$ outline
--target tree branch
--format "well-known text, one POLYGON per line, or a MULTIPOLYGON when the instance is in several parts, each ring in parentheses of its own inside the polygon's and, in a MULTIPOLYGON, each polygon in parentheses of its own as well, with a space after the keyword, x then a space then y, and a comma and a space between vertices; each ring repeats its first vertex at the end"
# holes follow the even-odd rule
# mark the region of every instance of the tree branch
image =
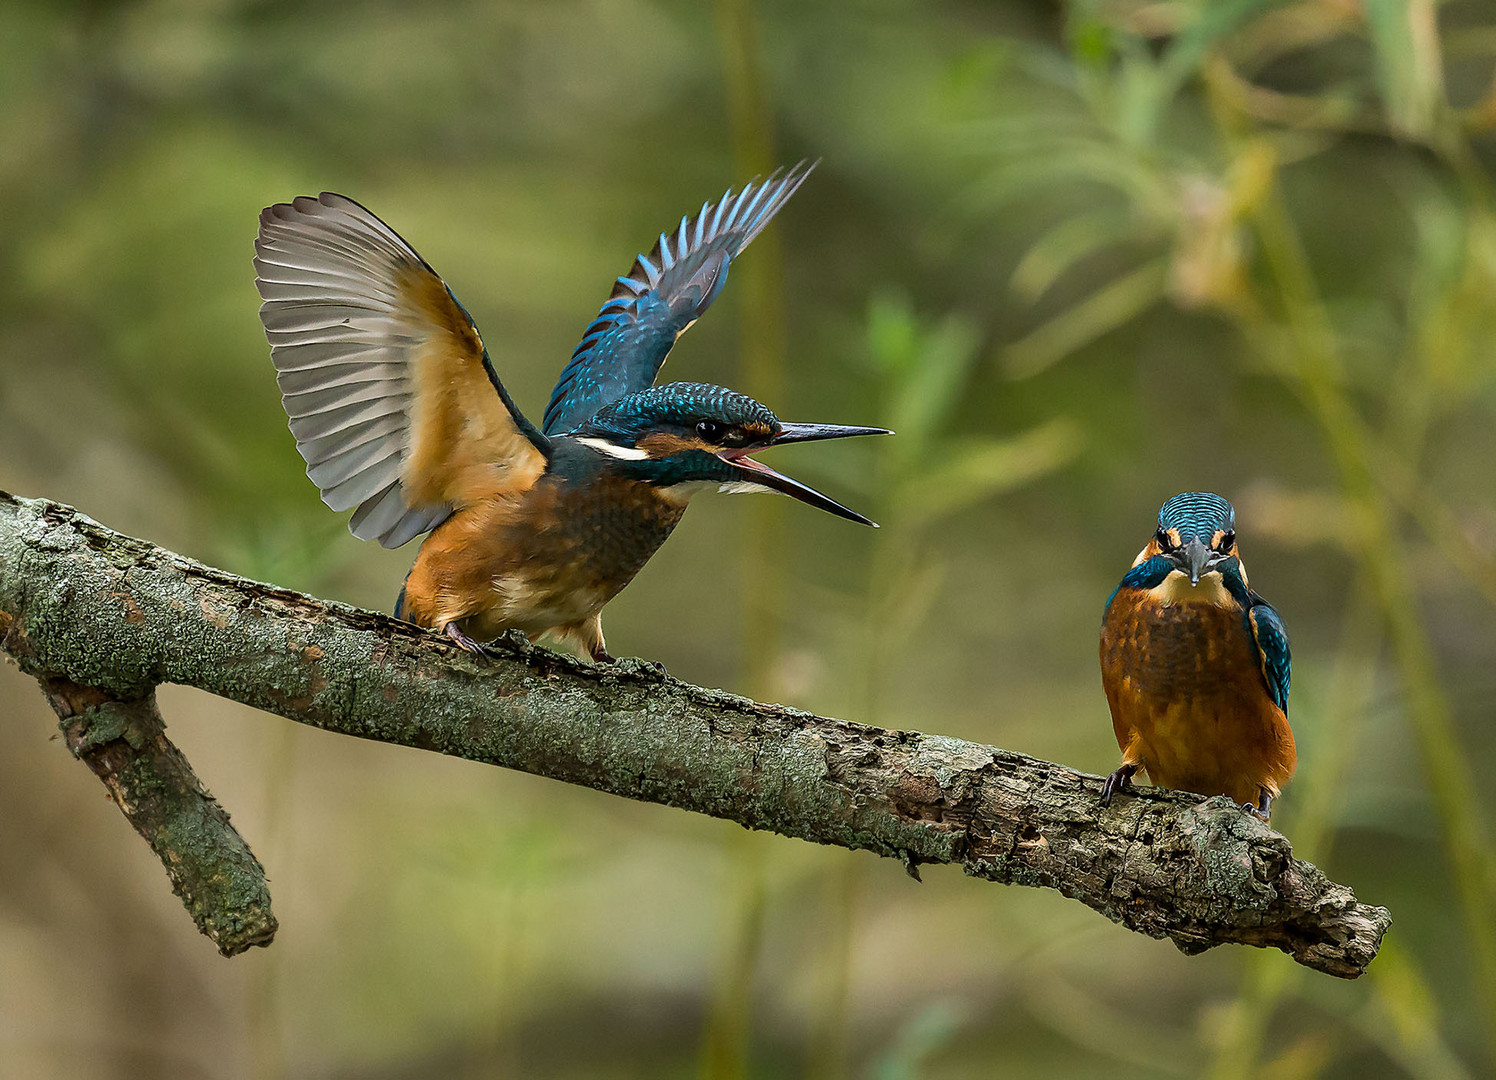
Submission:
MULTIPOLYGON (((1187 954, 1231 942, 1279 948, 1306 966, 1348 979, 1363 973, 1391 919, 1292 854, 1289 842, 1224 799, 1145 788, 1102 809, 1099 778, 1019 754, 947 737, 867 727, 681 683, 638 661, 597 667, 508 638, 497 644, 494 658, 474 658, 434 635, 388 617, 239 578, 109 530, 66 506, 0 494, 0 646, 40 680, 64 680, 122 702, 141 702, 162 682, 187 684, 319 728, 512 768, 624 796, 669 805, 800 838, 899 858, 915 876, 920 863, 956 863, 975 878, 1056 889, 1141 934, 1170 939, 1187 954)), ((242 917, 239 900, 225 897, 224 925, 242 917)), ((213 896, 189 881, 178 888, 185 898, 213 896)), ((224 822, 216 843, 241 843, 224 822)))
POLYGON ((137 700, 119 700, 96 688, 81 686, 59 677, 45 677, 41 686, 56 712, 68 749, 99 777, 122 812, 160 858, 173 887, 202 932, 228 957, 257 945, 269 945, 277 929, 263 868, 229 821, 228 815, 200 784, 181 752, 167 739, 153 692, 137 700))

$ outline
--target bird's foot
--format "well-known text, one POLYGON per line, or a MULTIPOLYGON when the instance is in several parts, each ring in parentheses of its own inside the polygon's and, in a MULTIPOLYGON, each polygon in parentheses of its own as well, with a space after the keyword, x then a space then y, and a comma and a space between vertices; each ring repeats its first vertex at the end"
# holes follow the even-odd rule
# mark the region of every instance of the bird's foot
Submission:
POLYGON ((485 656, 490 655, 490 650, 483 644, 477 641, 462 631, 455 622, 445 624, 442 631, 445 636, 461 648, 473 654, 485 656))
POLYGON ((1240 808, 1243 812, 1252 815, 1265 823, 1269 820, 1270 814, 1252 803, 1241 803, 1240 808))
POLYGON ((1138 769, 1137 765, 1124 764, 1107 777, 1102 790, 1102 806, 1109 806, 1116 792, 1128 790, 1131 786, 1131 778, 1138 769))
POLYGON ((1264 822, 1269 822, 1273 797, 1266 789, 1259 789, 1259 795, 1256 804, 1250 803, 1241 804, 1242 811, 1251 814, 1264 822))

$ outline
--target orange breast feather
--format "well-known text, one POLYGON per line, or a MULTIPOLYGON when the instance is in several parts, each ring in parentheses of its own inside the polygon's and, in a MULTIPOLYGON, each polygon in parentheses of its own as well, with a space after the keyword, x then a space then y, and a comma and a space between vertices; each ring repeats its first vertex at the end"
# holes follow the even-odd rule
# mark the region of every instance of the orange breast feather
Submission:
POLYGON ((421 626, 439 627, 454 621, 479 640, 488 640, 511 628, 533 636, 593 618, 633 577, 678 523, 685 507, 669 502, 642 484, 615 482, 575 483, 548 476, 522 491, 484 500, 456 512, 432 533, 423 545, 405 585, 405 617, 421 626))
POLYGON ((1142 591, 1124 590, 1112 601, 1101 635, 1101 666, 1115 734, 1125 763, 1141 766, 1155 784, 1209 795, 1225 794, 1242 803, 1256 802, 1260 787, 1275 797, 1293 774, 1297 756, 1286 716, 1269 697, 1254 644, 1239 611, 1206 603, 1159 604, 1142 591))

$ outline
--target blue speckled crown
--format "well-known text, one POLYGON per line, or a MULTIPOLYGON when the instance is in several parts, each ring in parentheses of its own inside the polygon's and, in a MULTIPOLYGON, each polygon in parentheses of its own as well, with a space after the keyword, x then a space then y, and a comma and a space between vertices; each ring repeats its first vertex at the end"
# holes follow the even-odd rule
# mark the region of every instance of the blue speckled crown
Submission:
POLYGON ((602 409, 582 427, 584 433, 600 433, 630 440, 666 424, 688 427, 701 419, 711 419, 722 423, 774 430, 780 425, 769 409, 752 398, 719 386, 695 383, 673 383, 652 387, 627 395, 602 409))
POLYGON ((1193 536, 1209 540, 1217 530, 1234 530, 1234 510, 1230 503, 1218 495, 1206 492, 1188 492, 1174 496, 1164 503, 1159 512, 1158 525, 1160 529, 1177 529, 1183 539, 1193 536))

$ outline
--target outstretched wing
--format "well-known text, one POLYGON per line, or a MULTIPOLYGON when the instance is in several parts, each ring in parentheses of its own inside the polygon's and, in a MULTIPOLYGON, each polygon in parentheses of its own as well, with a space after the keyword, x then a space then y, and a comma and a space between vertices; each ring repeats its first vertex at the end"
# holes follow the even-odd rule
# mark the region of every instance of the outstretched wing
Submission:
POLYGON ((1288 634, 1280 616, 1275 609, 1253 593, 1253 605, 1248 610, 1248 620, 1257 646, 1264 677, 1272 700, 1286 715, 1291 675, 1291 660, 1288 634))
POLYGON ((543 430, 549 436, 576 429, 605 405, 652 384, 676 339, 706 310, 724 286, 730 262, 762 230, 816 166, 803 161, 782 174, 776 172, 760 185, 752 181, 736 196, 730 188, 718 202, 705 204, 694 217, 684 217, 674 234, 663 233, 648 256, 639 255, 628 275, 618 278, 610 296, 586 331, 560 378, 544 415, 543 430))
POLYGON ((530 486, 544 469, 550 444, 516 408, 497 378, 474 323, 442 280, 400 236, 360 204, 334 193, 267 207, 261 214, 254 262, 264 324, 290 424, 309 475, 332 510, 356 509, 349 523, 353 535, 395 548, 440 523, 457 507, 484 497, 530 486))

